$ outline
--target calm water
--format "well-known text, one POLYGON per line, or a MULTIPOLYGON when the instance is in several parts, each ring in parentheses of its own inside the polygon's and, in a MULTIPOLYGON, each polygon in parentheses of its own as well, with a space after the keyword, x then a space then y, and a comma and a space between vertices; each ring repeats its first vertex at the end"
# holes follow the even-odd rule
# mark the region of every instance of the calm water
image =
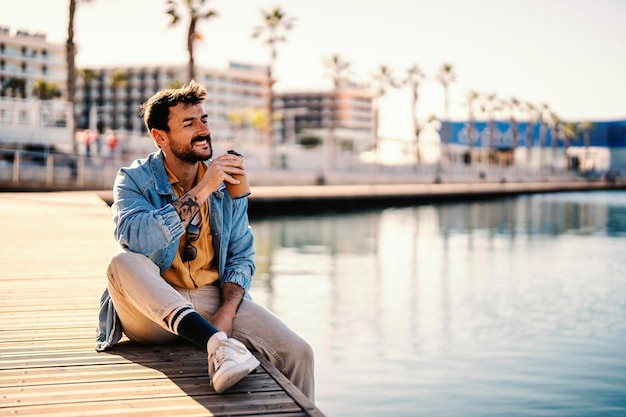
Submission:
POLYGON ((327 416, 626 416, 626 191, 534 195, 496 201, 463 204, 429 205, 338 215, 283 218, 253 221, 256 238, 258 271, 252 291, 253 298, 278 314, 311 343, 316 353, 316 403, 327 416))

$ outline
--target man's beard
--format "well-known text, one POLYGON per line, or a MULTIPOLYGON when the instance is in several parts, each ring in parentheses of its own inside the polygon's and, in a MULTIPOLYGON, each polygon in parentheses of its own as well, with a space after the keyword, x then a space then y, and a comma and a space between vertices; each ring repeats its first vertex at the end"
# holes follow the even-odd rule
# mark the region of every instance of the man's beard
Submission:
POLYGON ((190 145, 183 145, 179 147, 171 147, 171 152, 180 160, 184 162, 192 164, 197 162, 204 161, 211 158, 213 153, 211 139, 210 134, 205 136, 198 136, 193 138, 190 145), (209 153, 207 157, 205 150, 201 151, 196 150, 193 144, 198 141, 203 141, 201 140, 206 140, 208 144, 209 150, 208 148, 209 153))

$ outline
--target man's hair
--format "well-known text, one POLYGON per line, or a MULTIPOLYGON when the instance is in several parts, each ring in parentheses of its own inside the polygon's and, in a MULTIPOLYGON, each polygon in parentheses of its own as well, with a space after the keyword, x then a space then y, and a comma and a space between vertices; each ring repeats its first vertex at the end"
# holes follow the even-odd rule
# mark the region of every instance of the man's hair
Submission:
POLYGON ((175 89, 172 88, 159 91, 141 105, 141 109, 139 114, 143 119, 148 132, 154 128, 169 132, 168 122, 169 114, 169 108, 174 106, 180 103, 184 103, 193 105, 201 103, 206 100, 207 93, 205 88, 192 80, 189 84, 175 89))

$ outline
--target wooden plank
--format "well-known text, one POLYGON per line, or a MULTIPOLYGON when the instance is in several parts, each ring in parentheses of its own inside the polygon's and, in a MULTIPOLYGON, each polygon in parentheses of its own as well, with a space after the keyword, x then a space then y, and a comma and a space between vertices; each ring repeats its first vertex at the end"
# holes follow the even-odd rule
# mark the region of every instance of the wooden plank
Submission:
MULTIPOLYGON (((204 378, 206 374, 203 369, 190 369, 183 371, 179 365, 171 363, 160 366, 158 371, 148 367, 138 367, 133 363, 113 363, 106 366, 98 365, 89 365, 47 368, 21 368, 3 371, 0 375, 0 387, 14 386, 25 387, 38 385, 71 384, 80 384, 98 381, 105 382, 122 380, 132 372, 132 378, 137 381, 164 378, 174 379, 181 378, 204 378)), ((233 389, 250 390, 253 386, 255 390, 277 390, 276 386, 268 382, 268 375, 264 374, 260 369, 251 374, 233 389)))
POLYGON ((78 338, 85 338, 86 332, 93 332, 93 325, 86 329, 86 326, 74 327, 76 328, 63 327, 63 334, 59 336, 59 332, 54 330, 37 328, 38 329, 16 329, 9 331, 4 331, 0 332, 0 345, 16 341, 27 341, 50 340, 72 340, 78 338))

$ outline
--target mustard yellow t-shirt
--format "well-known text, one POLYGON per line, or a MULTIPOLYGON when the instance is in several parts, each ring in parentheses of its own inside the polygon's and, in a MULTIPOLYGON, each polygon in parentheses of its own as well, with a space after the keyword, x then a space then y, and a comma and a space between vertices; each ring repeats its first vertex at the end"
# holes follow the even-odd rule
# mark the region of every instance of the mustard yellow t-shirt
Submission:
MULTIPOLYGON (((182 254, 188 242, 186 233, 181 236, 178 251, 174 259, 172 266, 162 274, 163 278, 172 285, 183 288, 192 289, 215 283, 219 278, 216 265, 214 265, 215 255, 209 219, 209 207, 207 201, 201 207, 199 215, 201 219, 198 223, 200 230, 199 239, 191 243, 197 250, 196 258, 191 261, 185 262, 182 261, 182 254)), ((175 175, 166 167, 168 178, 176 195, 180 198, 184 193, 184 191, 175 175)), ((197 184, 204 175, 207 169, 205 164, 201 162, 194 184, 197 184)))

